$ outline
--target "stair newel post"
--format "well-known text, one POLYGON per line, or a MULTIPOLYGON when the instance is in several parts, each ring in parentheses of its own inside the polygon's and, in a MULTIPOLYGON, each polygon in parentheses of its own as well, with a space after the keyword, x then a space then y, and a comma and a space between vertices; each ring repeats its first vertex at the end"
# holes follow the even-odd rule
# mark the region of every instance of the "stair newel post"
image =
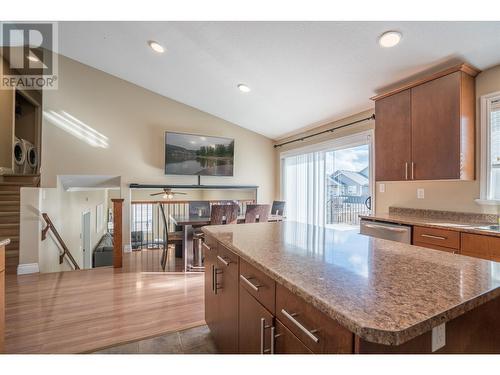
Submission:
POLYGON ((123 249, 122 228, 122 217, 123 203, 124 199, 112 199, 113 205, 113 268, 122 268, 122 253, 123 249))

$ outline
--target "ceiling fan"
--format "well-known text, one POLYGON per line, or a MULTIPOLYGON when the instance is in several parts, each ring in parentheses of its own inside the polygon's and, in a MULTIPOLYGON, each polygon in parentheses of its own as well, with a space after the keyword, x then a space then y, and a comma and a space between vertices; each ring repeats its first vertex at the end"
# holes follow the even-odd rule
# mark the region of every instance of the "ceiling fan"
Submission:
POLYGON ((162 198, 165 199, 173 199, 174 197, 174 195, 185 195, 188 193, 179 192, 175 192, 168 188, 163 188, 163 190, 162 192, 154 193, 150 194, 150 196, 162 195, 162 198))

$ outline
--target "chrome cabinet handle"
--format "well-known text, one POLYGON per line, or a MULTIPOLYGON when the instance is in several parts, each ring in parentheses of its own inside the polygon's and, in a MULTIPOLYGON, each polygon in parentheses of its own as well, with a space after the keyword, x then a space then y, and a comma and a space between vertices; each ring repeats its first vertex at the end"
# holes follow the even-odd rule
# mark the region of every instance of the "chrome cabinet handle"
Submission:
POLYGON ((448 238, 446 237, 438 236, 426 234, 421 234, 421 237, 424 237, 434 239, 441 240, 445 240, 448 238))
POLYGON ((232 262, 229 261, 229 262, 225 260, 225 259, 220 256, 217 256, 217 259, 226 266, 230 266, 228 265, 232 262))
POLYGON ((213 288, 214 294, 218 295, 218 290, 223 288, 220 288, 217 279, 217 275, 223 272, 221 271, 223 270, 218 270, 215 266, 211 266, 213 267, 213 288))
POLYGON ((215 294, 215 266, 213 265, 211 266, 212 280, 212 290, 215 294))
POLYGON ((414 162, 411 162, 411 179, 414 180, 414 162))
POLYGON ((408 180, 408 162, 405 162, 405 179, 408 180))
MULTIPOLYGON (((265 344, 264 333, 265 329, 271 328, 275 328, 266 324, 265 318, 261 318, 260 323, 260 354, 262 354, 272 351, 270 350, 274 350, 273 345, 273 343, 271 343, 271 348, 271 349, 270 349, 265 349, 265 344)), ((271 342, 273 341, 272 339, 271 342)))
POLYGON ((303 332, 313 341, 317 344, 319 342, 319 338, 314 335, 313 333, 317 332, 317 330, 309 330, 305 327, 298 321, 293 317, 298 315, 295 313, 290 314, 284 309, 280 310, 285 317, 286 317, 303 332))
POLYGON ((271 328, 271 343, 270 352, 271 354, 275 354, 275 339, 280 335, 275 335, 275 331, 276 329, 273 325, 271 328))
POLYGON ((258 285, 254 284, 250 281, 251 277, 247 278, 241 274, 240 275, 240 279, 243 281, 250 287, 255 291, 257 292, 259 291, 259 287, 261 287, 261 285, 258 285))
POLYGON ((382 229, 391 231, 396 232, 405 232, 408 230, 406 229, 401 228, 396 228, 384 226, 372 224, 364 224, 364 226, 369 228, 376 229, 382 229))
POLYGON ((205 242, 202 242, 202 247, 205 247, 209 252, 211 249, 210 245, 209 247, 205 242))

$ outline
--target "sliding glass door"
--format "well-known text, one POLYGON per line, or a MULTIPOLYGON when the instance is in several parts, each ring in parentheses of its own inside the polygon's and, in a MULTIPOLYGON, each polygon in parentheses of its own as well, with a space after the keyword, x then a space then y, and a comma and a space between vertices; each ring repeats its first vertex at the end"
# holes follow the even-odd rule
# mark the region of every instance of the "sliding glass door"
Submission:
POLYGON ((301 149, 291 152, 285 152, 281 155, 282 177, 282 197, 287 203, 286 215, 288 220, 317 225, 348 229, 359 224, 359 215, 370 213, 373 201, 372 196, 372 137, 371 132, 364 132, 356 135, 338 139, 312 147, 301 149))

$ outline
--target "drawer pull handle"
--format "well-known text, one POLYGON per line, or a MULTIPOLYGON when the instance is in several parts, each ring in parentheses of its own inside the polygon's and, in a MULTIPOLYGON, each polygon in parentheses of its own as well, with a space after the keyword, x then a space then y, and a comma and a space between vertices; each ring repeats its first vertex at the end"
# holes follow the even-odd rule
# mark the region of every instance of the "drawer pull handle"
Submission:
POLYGON ((220 256, 217 256, 217 259, 226 266, 230 266, 228 265, 232 262, 229 261, 229 262, 225 260, 225 259, 220 256))
POLYGON ((252 283, 250 280, 254 278, 248 277, 250 278, 248 278, 240 274, 240 279, 243 281, 250 287, 255 291, 258 292, 261 285, 257 285, 252 283))
POLYGON ((261 318, 260 325, 260 354, 263 354, 271 352, 271 354, 274 350, 274 345, 272 341, 271 342, 271 349, 265 349, 265 342, 264 333, 265 329, 267 329, 271 328, 272 335, 274 332, 272 325, 266 325, 266 321, 265 318, 261 318))
POLYGON ((202 242, 202 247, 206 248, 206 250, 210 251, 211 250, 210 246, 209 246, 204 242, 202 242))
POLYGON ((286 317, 294 324, 303 332, 313 341, 317 344, 319 342, 319 338, 314 335, 313 333, 317 332, 317 330, 309 330, 303 326, 303 325, 293 317, 298 315, 295 313, 290 314, 284 309, 280 310, 285 317, 286 317))
POLYGON ((432 235, 426 234, 421 234, 421 237, 423 237, 439 240, 446 240, 447 238, 445 237, 432 235))
POLYGON ((364 224, 365 227, 373 229, 380 229, 387 230, 389 231, 402 233, 403 232, 407 232, 407 229, 405 228, 396 228, 385 226, 378 225, 372 224, 364 224))

